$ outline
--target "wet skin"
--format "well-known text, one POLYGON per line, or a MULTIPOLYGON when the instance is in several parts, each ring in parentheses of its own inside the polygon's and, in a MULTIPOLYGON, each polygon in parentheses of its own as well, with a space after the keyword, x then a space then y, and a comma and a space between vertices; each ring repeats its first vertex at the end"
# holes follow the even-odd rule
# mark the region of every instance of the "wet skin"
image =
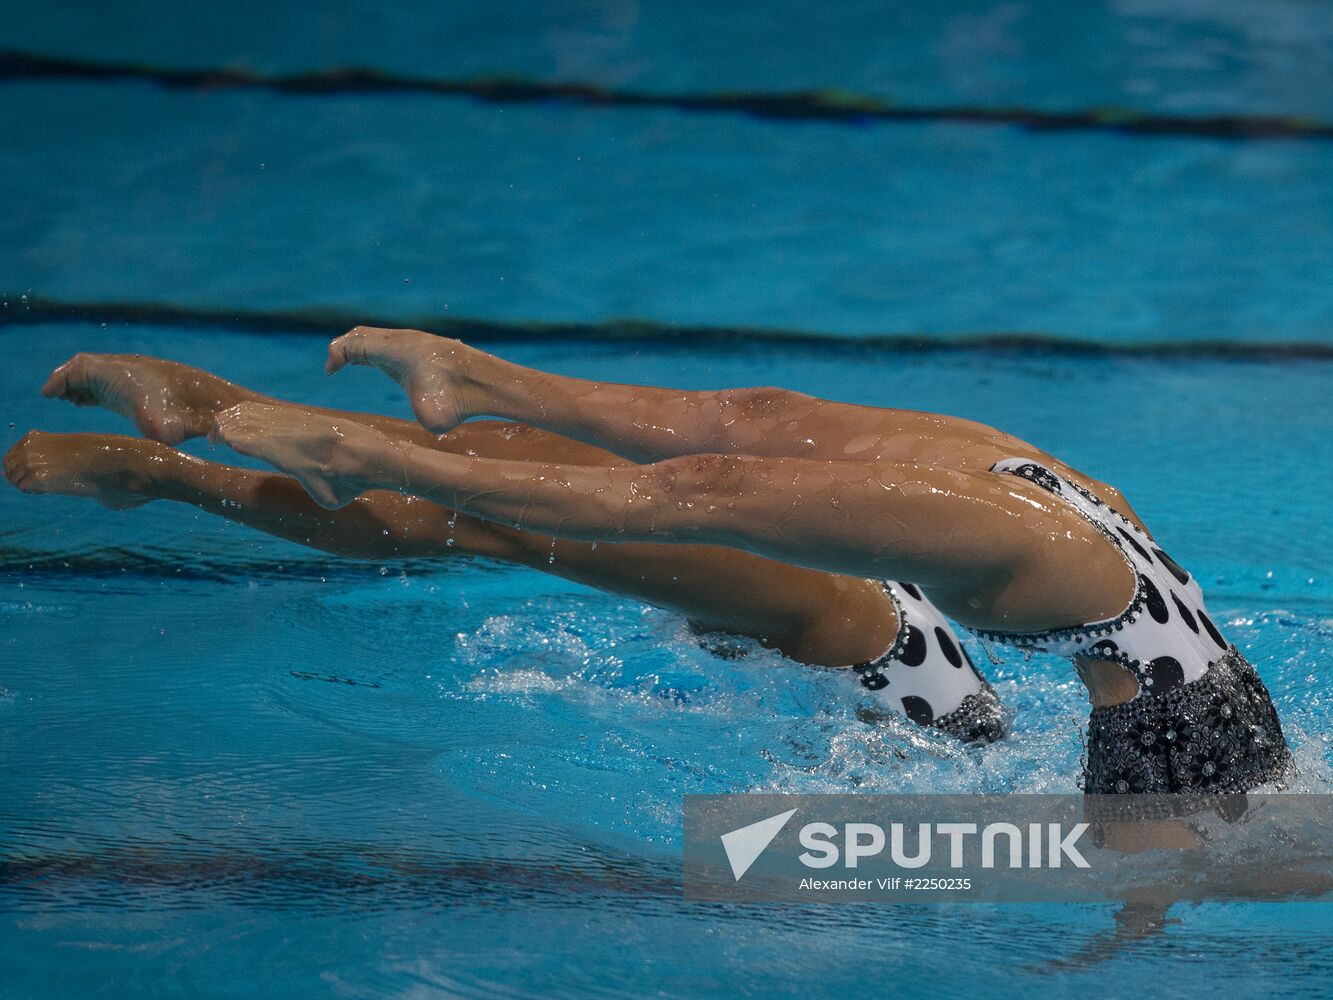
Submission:
MULTIPOLYGON (((364 540, 390 522, 392 544, 442 551, 441 522, 456 516, 454 549, 543 566, 555 532, 562 575, 680 609, 704 626, 750 634, 808 662, 840 665, 871 658, 889 645, 897 626, 892 609, 866 577, 915 580, 955 619, 976 627, 1032 631, 1113 617, 1130 602, 1134 580, 1120 553, 1081 517, 1034 485, 987 471, 998 459, 1019 456, 1043 461, 1133 519, 1123 496, 1017 439, 975 422, 926 413, 839 404, 773 388, 697 392, 586 382, 526 369, 453 341, 417 332, 358 328, 330 345, 329 372, 349 363, 379 366, 407 390, 419 422, 280 404, 186 365, 132 356, 79 355, 52 373, 46 394, 120 411, 156 442, 174 443, 204 433, 295 478, 232 469, 190 458, 158 443, 104 435, 31 435, 6 455, 5 474, 22 489, 92 496, 116 507, 160 497, 183 500, 231 517, 224 493, 245 494, 245 523, 334 551, 382 547, 364 540), (717 594, 705 581, 725 565, 732 585, 748 585, 756 599, 711 615, 717 594), (501 417, 524 425, 485 422, 459 423, 475 416, 501 417), (666 555, 674 573, 654 569, 666 555)), ((1096 703, 1112 704, 1132 697, 1135 683, 1118 666, 1091 662, 1079 665, 1096 703)))

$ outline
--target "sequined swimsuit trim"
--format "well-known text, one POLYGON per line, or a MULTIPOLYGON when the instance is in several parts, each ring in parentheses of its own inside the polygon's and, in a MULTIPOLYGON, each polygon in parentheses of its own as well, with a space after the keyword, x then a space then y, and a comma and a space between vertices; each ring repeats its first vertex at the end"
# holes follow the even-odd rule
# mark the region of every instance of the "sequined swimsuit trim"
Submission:
POLYGON ((878 581, 894 610, 899 625, 889 648, 873 659, 853 666, 862 686, 895 711, 921 725, 941 730, 968 743, 990 743, 1003 738, 1007 731, 1003 708, 991 685, 982 676, 942 614, 917 587, 909 583, 878 581), (913 686, 900 671, 891 686, 888 673, 904 669, 919 682, 933 681, 934 695, 913 686), (913 600, 911 612, 896 590, 901 586, 913 600), (941 702, 936 695, 943 687, 950 700, 941 702), (948 711, 938 712, 943 705, 954 705, 948 711))
POLYGON ((1145 531, 1082 487, 1030 459, 1017 457, 996 462, 991 471, 1025 478, 1074 509, 1111 541, 1137 578, 1135 592, 1127 607, 1118 616, 1072 627, 1029 633, 974 630, 984 639, 1068 657, 1114 662, 1126 667, 1139 683, 1134 697, 1123 704, 1092 709, 1088 730, 1082 788, 1092 795, 1176 792, 1194 795, 1244 791, 1280 778, 1291 759, 1269 694, 1251 665, 1228 643, 1208 616, 1201 587, 1145 531))
POLYGON ((1061 500, 1111 542, 1135 578, 1135 589, 1126 607, 1118 615, 1088 623, 1035 632, 1013 632, 985 629, 971 629, 983 639, 1037 652, 1050 652, 1072 658, 1084 658, 1117 664, 1136 677, 1140 696, 1149 689, 1160 694, 1203 676, 1227 649, 1229 645, 1208 616, 1198 584, 1140 527, 1079 484, 1063 478, 1030 459, 1014 458, 995 463, 991 471, 1026 479, 1061 500))
MULTIPOLYGON (((1040 646, 1061 640, 1072 640, 1077 643, 1084 641, 1085 637, 1109 637, 1137 617, 1148 598, 1142 576, 1124 551, 1124 543, 1114 535, 1108 527, 1095 520, 1075 505, 1067 505, 1108 539, 1135 581, 1134 592, 1125 610, 1105 620, 1036 632, 1010 632, 969 628, 978 637, 993 642, 1041 651, 1040 646)), ((1132 522, 1089 491, 1070 480, 1063 480, 1096 506, 1103 507, 1126 524, 1133 526, 1132 522)), ((1041 485, 1040 476, 1047 471, 1034 463, 1014 471, 1015 475, 1041 485), (1025 472, 1030 468, 1035 471, 1031 474, 1025 472)), ((1111 656, 1100 656, 1090 650, 1089 655, 1095 658, 1117 659, 1111 656)))
POLYGON ((885 581, 880 581, 879 585, 892 604, 898 624, 894 639, 888 648, 873 660, 866 663, 855 665, 854 669, 860 672, 884 661, 901 658, 905 650, 911 627, 908 622, 904 606, 891 585, 885 581))

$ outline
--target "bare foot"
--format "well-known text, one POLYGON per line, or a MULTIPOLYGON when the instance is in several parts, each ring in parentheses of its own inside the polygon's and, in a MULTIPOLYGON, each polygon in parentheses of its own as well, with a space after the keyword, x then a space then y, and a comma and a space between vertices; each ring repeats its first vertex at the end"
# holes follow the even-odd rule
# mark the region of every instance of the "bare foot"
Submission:
POLYGON ((414 330, 357 327, 330 343, 326 372, 332 374, 349 364, 376 367, 398 382, 409 396, 415 416, 426 429, 436 434, 444 434, 463 421, 482 412, 474 403, 482 386, 475 376, 479 363, 490 356, 459 341, 414 330))
POLYGON ((210 441, 225 443, 239 453, 257 458, 296 478, 316 502, 328 509, 342 508, 371 487, 360 475, 363 456, 393 456, 396 443, 374 429, 355 422, 305 410, 298 407, 246 401, 217 415, 209 435, 210 441))
POLYGON ((155 450, 170 451, 158 444, 124 436, 86 433, 62 434, 31 431, 12 447, 3 459, 3 471, 7 480, 22 491, 35 494, 58 494, 91 498, 116 511, 140 506, 156 498, 152 491, 154 463, 170 460, 170 455, 158 455, 155 450))
POLYGON ((245 391, 205 371, 175 362, 146 356, 79 353, 53 371, 42 391, 45 396, 66 399, 80 406, 99 405, 131 419, 145 436, 170 445, 207 434, 216 413, 247 398, 245 391))

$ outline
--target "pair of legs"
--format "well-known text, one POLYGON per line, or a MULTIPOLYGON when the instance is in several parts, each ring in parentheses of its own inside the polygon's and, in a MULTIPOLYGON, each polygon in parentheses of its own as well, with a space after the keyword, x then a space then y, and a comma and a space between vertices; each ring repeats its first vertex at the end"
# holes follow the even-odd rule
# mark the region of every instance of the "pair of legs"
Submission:
POLYGON ((140 492, 126 502, 170 496, 308 544, 358 555, 440 551, 451 522, 458 549, 521 562, 679 610, 702 627, 748 634, 808 662, 843 665, 876 657, 897 632, 896 612, 868 576, 918 580, 958 619, 980 627, 1037 628, 1104 617, 1097 609, 1123 607, 1133 583, 1115 551, 1084 522, 1040 493, 985 473, 999 457, 1029 455, 1051 464, 1130 515, 1117 493, 1010 436, 978 424, 935 414, 845 405, 773 388, 696 392, 586 382, 533 371, 427 333, 359 329, 330 345, 330 372, 349 362, 379 366, 406 388, 421 426, 372 415, 278 405, 199 371, 148 359, 79 356, 53 374, 45 393, 110 407, 134 418, 148 436, 172 443, 216 427, 231 446, 293 473, 297 480, 215 466, 123 439, 26 438, 6 460, 6 474, 25 490, 97 493, 97 467, 111 477, 139 465, 140 492), (460 424, 483 413, 531 425, 460 424))
MULTIPOLYGON (((892 643, 898 627, 895 610, 880 586, 870 581, 797 567, 732 549, 709 545, 595 544, 531 532, 461 514, 427 500, 388 491, 371 491, 337 511, 319 507, 293 477, 193 459, 165 446, 204 434, 219 412, 242 401, 278 402, 197 369, 149 358, 81 356, 66 365, 55 393, 83 405, 107 405, 134 420, 148 440, 104 435, 43 435, 12 451, 4 470, 16 484, 34 491, 86 494, 118 507, 156 499, 176 500, 274 535, 341 555, 378 560, 407 556, 475 555, 522 565, 679 612, 699 630, 728 632, 754 638, 797 660, 817 665, 844 666, 873 659, 892 643)), ((434 449, 492 459, 605 467, 628 464, 628 460, 597 446, 516 422, 488 420, 464 423, 439 437, 418 424, 378 415, 309 408, 314 412, 358 421, 390 437, 434 449)))

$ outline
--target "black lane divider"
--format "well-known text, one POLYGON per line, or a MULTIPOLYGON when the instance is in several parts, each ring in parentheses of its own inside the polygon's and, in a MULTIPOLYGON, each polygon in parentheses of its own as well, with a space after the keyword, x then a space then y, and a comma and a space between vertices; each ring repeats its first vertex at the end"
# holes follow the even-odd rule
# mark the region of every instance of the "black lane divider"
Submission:
POLYGON ((663 93, 607 88, 592 83, 539 81, 514 78, 451 79, 408 76, 365 67, 343 67, 289 74, 268 74, 241 67, 179 68, 45 56, 13 50, 0 50, 0 81, 59 80, 94 82, 134 80, 179 90, 255 89, 309 96, 410 93, 465 97, 496 104, 554 103, 594 107, 663 108, 687 112, 742 114, 770 120, 828 122, 850 124, 935 121, 985 125, 1009 125, 1032 131, 1097 130, 1145 136, 1168 136, 1228 139, 1333 139, 1333 123, 1299 116, 1227 115, 1175 115, 1120 108, 1089 108, 1057 112, 1033 108, 954 105, 902 106, 872 95, 836 90, 777 93, 747 92, 663 93))
POLYGON ((566 850, 560 858, 524 861, 501 857, 463 857, 426 849, 397 849, 358 843, 319 843, 275 836, 272 844, 215 845, 192 837, 169 843, 140 840, 127 845, 94 841, 90 848, 29 854, 10 849, 0 859, 0 913, 34 901, 54 910, 194 908, 218 896, 268 907, 301 908, 334 904, 373 911, 379 907, 430 906, 474 900, 522 901, 585 905, 654 906, 681 898, 680 876, 653 862, 589 849, 575 857, 566 850))
POLYGON ((829 354, 971 352, 1080 357, 1127 357, 1244 360, 1333 360, 1333 331, 1328 341, 1247 342, 1208 340, 1114 343, 1036 333, 1010 332, 946 335, 902 334, 851 335, 771 328, 690 326, 632 319, 582 323, 574 322, 505 321, 433 315, 384 315, 333 308, 282 310, 228 309, 139 302, 69 302, 25 296, 0 296, 0 329, 66 322, 200 328, 268 333, 305 333, 331 338, 357 325, 423 329, 480 344, 543 344, 576 342, 662 349, 759 350, 829 354))
MULTIPOLYGON (((77 551, 36 549, 18 545, 0 544, 0 580, 7 576, 58 581, 77 579, 118 581, 126 585, 155 583, 164 580, 243 585, 252 581, 319 582, 357 582, 385 576, 379 570, 384 567, 395 578, 401 575, 438 578, 451 570, 460 562, 451 555, 433 559, 385 557, 379 561, 285 553, 267 558, 239 553, 234 555, 173 552, 169 550, 113 546, 94 547, 77 551)), ((465 558, 470 570, 484 572, 489 567, 465 558)))

